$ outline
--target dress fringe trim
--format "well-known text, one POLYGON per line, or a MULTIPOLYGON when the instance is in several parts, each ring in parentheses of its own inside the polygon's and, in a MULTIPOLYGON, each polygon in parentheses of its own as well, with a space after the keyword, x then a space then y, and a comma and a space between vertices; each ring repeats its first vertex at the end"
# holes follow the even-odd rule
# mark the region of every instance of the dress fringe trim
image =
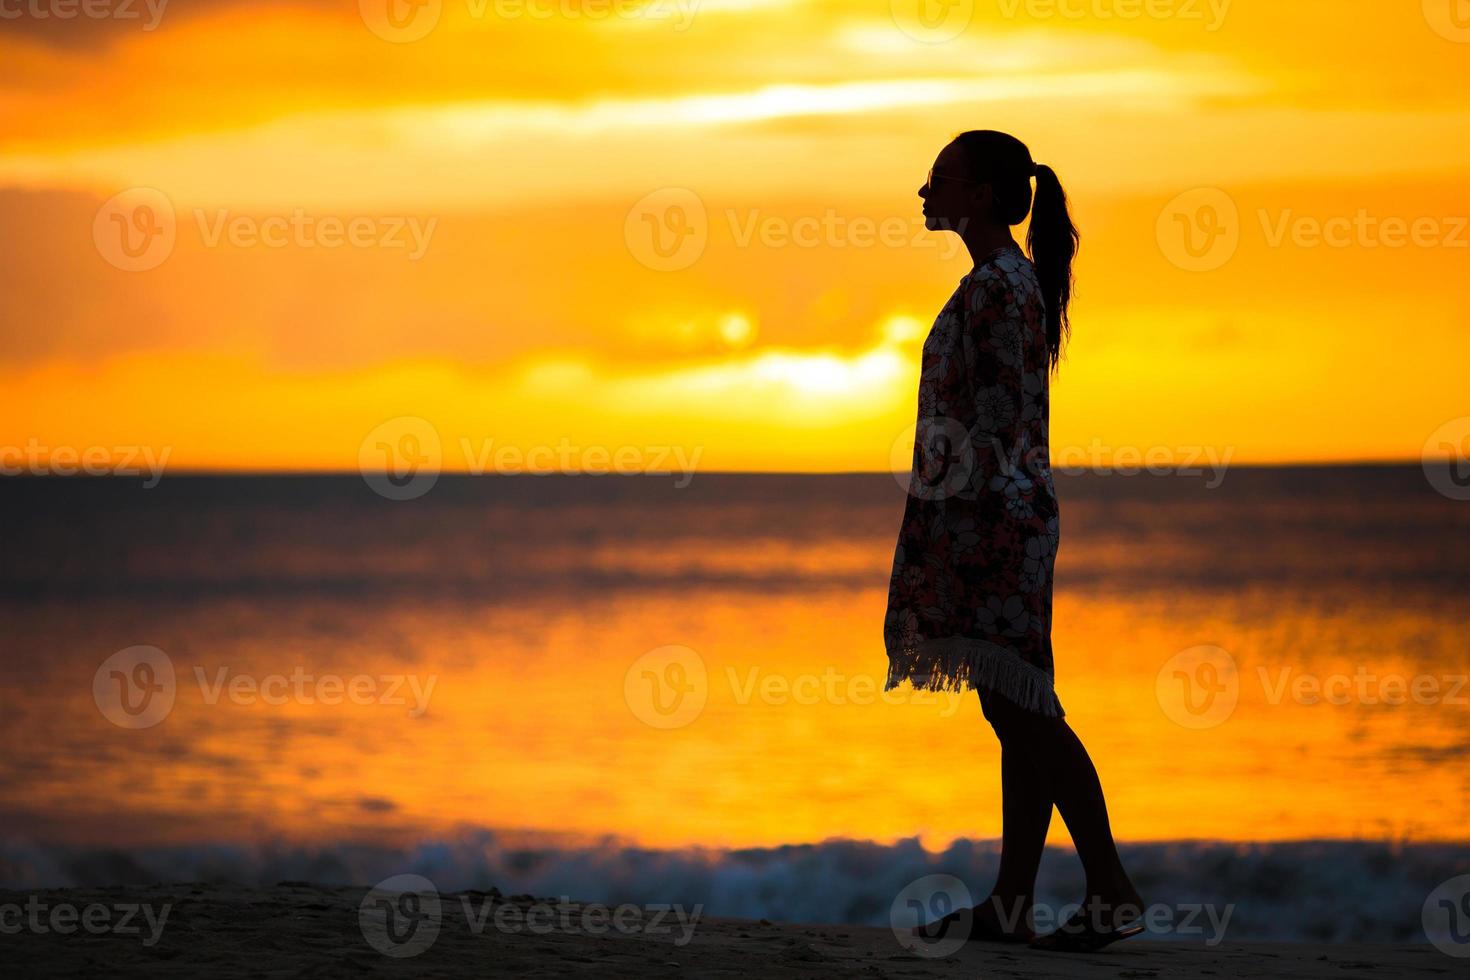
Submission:
POLYGON ((970 637, 955 636, 926 640, 915 646, 889 648, 889 670, 884 690, 892 690, 906 680, 919 690, 937 691, 966 690, 982 687, 999 694, 1030 711, 1059 718, 1065 714, 1055 693, 1053 678, 1048 672, 1024 660, 1012 650, 988 641, 970 637))

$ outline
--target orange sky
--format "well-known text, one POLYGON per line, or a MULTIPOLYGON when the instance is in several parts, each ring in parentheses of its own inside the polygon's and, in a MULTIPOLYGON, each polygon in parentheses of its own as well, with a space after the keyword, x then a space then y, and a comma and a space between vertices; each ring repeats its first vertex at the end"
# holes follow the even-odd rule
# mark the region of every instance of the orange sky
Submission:
POLYGON ((0 24, 0 216, 0 447, 167 447, 171 467, 354 469, 364 438, 387 418, 416 415, 437 429, 448 469, 466 468, 466 446, 681 447, 705 469, 881 470, 913 420, 918 346, 968 262, 955 238, 923 232, 915 192, 939 147, 961 128, 1002 128, 1020 135, 1069 187, 1084 237, 1071 352, 1053 392, 1053 449, 1230 453, 1233 461, 1415 458, 1442 422, 1467 414, 1470 128, 1470 27, 1453 0, 1262 3, 1258 0, 955 0, 920 20, 916 1, 687 0, 624 5, 567 0, 438 0, 396 13, 421 39, 394 41, 385 0, 293 0, 138 6, 139 20, 40 19, 35 2, 0 24), (131 259, 118 246, 145 224, 172 247, 131 259), (685 250, 659 254, 654 229, 685 250))

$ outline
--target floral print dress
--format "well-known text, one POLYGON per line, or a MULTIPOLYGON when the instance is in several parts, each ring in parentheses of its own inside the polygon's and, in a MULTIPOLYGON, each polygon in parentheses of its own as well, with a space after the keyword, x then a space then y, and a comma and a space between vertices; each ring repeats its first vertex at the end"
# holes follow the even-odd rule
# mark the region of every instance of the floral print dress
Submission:
POLYGON ((1059 512, 1048 460, 1049 385, 1044 305, 1032 265, 1016 245, 1009 245, 982 258, 946 302, 924 342, 914 451, 906 504, 894 556, 884 628, 889 667, 885 690, 906 681, 925 690, 988 689, 1031 711, 1058 717, 1065 714, 1055 694, 1051 641, 1052 581, 1059 534, 1059 512))

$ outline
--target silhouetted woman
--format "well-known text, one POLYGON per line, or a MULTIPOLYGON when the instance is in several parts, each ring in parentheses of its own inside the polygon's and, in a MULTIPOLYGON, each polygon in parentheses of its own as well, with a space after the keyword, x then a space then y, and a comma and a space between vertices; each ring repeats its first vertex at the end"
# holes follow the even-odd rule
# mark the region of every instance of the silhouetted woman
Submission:
POLYGON ((1142 903, 1116 852, 1098 774, 1056 699, 1051 641, 1052 576, 1058 543, 1058 507, 1048 462, 1049 374, 1056 369, 1069 328, 1067 311, 1078 239, 1058 177, 1049 167, 1034 164, 1026 144, 1002 132, 972 131, 960 134, 940 152, 920 193, 927 228, 958 233, 975 263, 944 306, 924 342, 913 470, 893 564, 884 630, 889 663, 887 690, 906 680, 928 691, 974 688, 1002 746, 1003 842, 997 881, 986 901, 915 930, 920 937, 936 938, 953 929, 968 930, 968 938, 1029 943, 1039 948, 1086 951, 1142 931, 1142 903), (1054 803, 1066 823, 1087 875, 1083 911, 1040 939, 1030 929, 1035 882, 1054 803), (1029 215, 1028 258, 1010 232, 1029 215))

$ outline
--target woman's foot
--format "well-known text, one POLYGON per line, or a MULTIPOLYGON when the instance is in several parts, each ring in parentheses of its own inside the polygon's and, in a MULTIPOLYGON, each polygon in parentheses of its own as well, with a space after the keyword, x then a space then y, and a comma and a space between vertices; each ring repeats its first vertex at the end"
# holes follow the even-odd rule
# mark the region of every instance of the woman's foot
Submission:
POLYGON ((974 914, 971 939, 981 938, 987 941, 1011 943, 1027 943, 1037 938, 1035 933, 1030 927, 1031 901, 1021 899, 1005 899, 992 895, 971 910, 974 914), (984 935, 978 937, 974 934, 977 929, 984 935))
POLYGON ((917 938, 929 941, 937 941, 956 935, 954 930, 965 929, 967 941, 1011 943, 1016 944, 1031 942, 1037 937, 1028 925, 1030 905, 1017 900, 1009 902, 992 896, 984 902, 968 909, 954 912, 936 921, 915 927, 910 932, 917 938))
POLYGON ((1119 940, 1141 934, 1145 928, 1141 917, 1113 927, 1099 927, 1096 922, 1082 913, 1077 913, 1054 932, 1035 939, 1028 944, 1029 948, 1042 951, 1072 953, 1090 953, 1095 952, 1119 940))
POLYGON ((1116 941, 1144 933, 1144 901, 1131 886, 1126 886, 1116 898, 1105 898, 1099 895, 1092 895, 1084 905, 1056 930, 1031 942, 1030 948, 1048 951, 1083 953, 1096 951, 1116 941))
POLYGON ((1092 896, 1093 905, 1084 907, 1084 913, 1094 907, 1098 909, 1098 918, 1107 925, 1120 926, 1136 920, 1141 921, 1146 907, 1143 897, 1126 881, 1108 893, 1092 896))

